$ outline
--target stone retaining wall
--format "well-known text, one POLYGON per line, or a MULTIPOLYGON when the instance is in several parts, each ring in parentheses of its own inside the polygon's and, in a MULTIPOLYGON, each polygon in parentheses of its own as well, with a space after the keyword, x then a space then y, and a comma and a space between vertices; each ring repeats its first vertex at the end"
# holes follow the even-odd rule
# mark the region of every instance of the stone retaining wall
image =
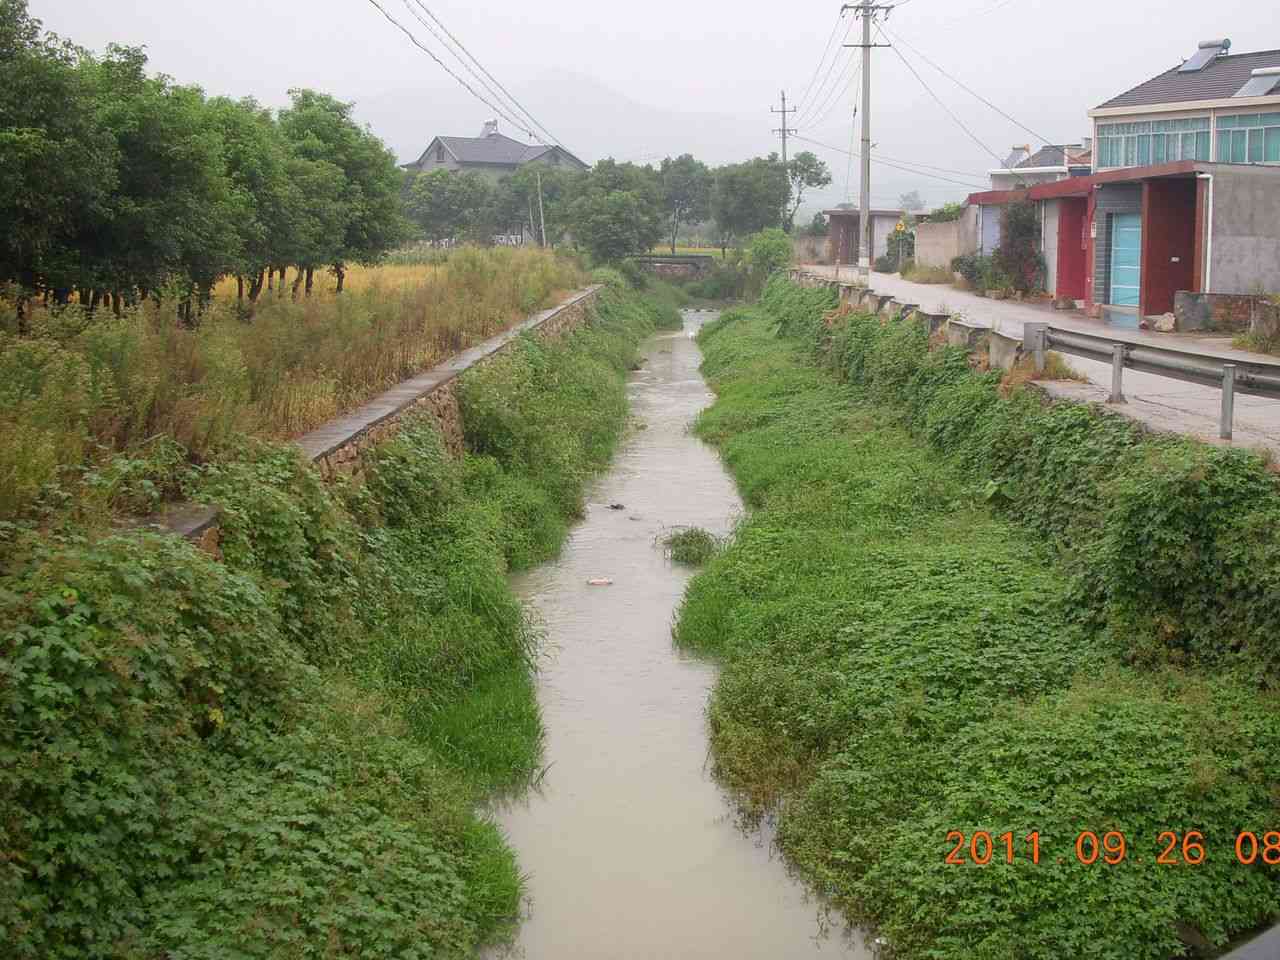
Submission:
MULTIPOLYGON (((584 324, 603 286, 595 285, 573 295, 565 303, 535 315, 508 330, 395 387, 348 414, 327 423, 295 441, 306 457, 315 463, 326 479, 358 474, 364 452, 395 434, 406 416, 427 410, 437 420, 449 452, 460 456, 463 448, 463 429, 456 391, 457 378, 469 369, 490 359, 527 331, 545 339, 554 339, 584 324)), ((218 554, 217 508, 208 506, 179 503, 148 524, 195 541, 207 552, 218 554)))

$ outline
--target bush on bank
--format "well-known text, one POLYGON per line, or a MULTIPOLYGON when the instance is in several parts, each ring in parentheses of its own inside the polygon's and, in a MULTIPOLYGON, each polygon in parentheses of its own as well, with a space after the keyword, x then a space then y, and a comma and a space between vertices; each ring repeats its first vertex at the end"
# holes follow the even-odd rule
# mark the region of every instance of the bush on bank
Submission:
POLYGON ((1201 937, 1219 946, 1275 916, 1279 907, 1276 866, 1236 861, 1237 833, 1274 830, 1280 718, 1274 696, 1257 689, 1271 666, 1261 627, 1241 644, 1239 631, 1270 611, 1271 533, 1229 515, 1267 515, 1276 492, 1258 459, 1147 436, 1087 411, 1043 407, 1029 397, 1001 398, 997 376, 972 371, 962 351, 930 348, 920 328, 857 317, 826 319, 834 303, 827 293, 774 282, 759 309, 729 313, 704 334, 705 368, 719 399, 699 420, 699 433, 719 446, 753 512, 730 543, 692 583, 677 626, 677 641, 724 661, 709 711, 718 774, 754 808, 778 806, 782 847, 805 876, 851 918, 878 931, 896 958, 1170 958, 1201 937), (1118 866, 1079 863, 1074 843, 1083 831, 1124 833, 1128 855, 1118 866), (976 831, 995 837, 995 859, 987 866, 945 864, 952 830, 965 833, 964 859, 976 831), (1205 863, 1156 865, 1164 831, 1177 832, 1176 862, 1189 830, 1204 834, 1205 863), (1225 594, 1211 620, 1209 588, 1192 581, 1213 577, 1225 594), (1026 835, 1039 832, 1041 861, 1033 865, 1026 835), (1005 863, 1004 833, 1014 834, 1014 864, 1005 863), (1177 585, 1147 582, 1157 572, 1177 585))
POLYGON ((185 493, 223 506, 221 564, 171 536, 77 526, 0 523, 0 937, 13 956, 27 958, 186 958, 335 956, 462 957, 503 933, 516 914, 521 882, 514 859, 495 827, 472 811, 488 792, 519 788, 536 769, 541 732, 530 667, 534 631, 506 582, 505 571, 555 554, 587 477, 606 462, 624 424, 624 377, 639 338, 670 315, 611 284, 591 325, 552 344, 524 338, 499 361, 463 379, 467 457, 452 461, 431 421, 415 421, 369 455, 365 482, 329 486, 290 448, 246 440, 227 456, 176 475, 185 493), (486 412, 500 395, 506 403, 500 432, 486 412))

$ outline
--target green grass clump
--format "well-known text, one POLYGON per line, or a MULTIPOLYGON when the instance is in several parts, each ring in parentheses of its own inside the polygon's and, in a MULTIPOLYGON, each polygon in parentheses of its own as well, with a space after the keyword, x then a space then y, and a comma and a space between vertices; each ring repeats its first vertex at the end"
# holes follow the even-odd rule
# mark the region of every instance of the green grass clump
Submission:
POLYGON ((1273 479, 1250 457, 1142 436, 1118 419, 1001 396, 998 374, 974 373, 958 349, 931 350, 921 327, 854 317, 828 326, 829 295, 775 282, 759 309, 733 311, 703 333, 702 343, 717 402, 699 418, 698 433, 718 446, 753 513, 690 585, 676 628, 677 643, 719 658, 723 666, 709 708, 716 773, 752 810, 777 809, 781 846, 800 872, 849 916, 887 939, 896 958, 1163 959, 1184 954, 1179 923, 1219 946, 1277 915, 1277 868, 1235 862, 1235 833, 1273 822, 1280 771, 1280 703, 1257 690, 1271 658, 1249 618, 1270 623, 1276 562, 1273 479), (1017 861, 981 867, 945 865, 950 831, 1015 833, 1017 861), (1084 830, 1125 833, 1129 858, 1118 867, 1077 863, 1075 839, 1084 830), (1202 831, 1211 854, 1201 866, 1156 867, 1165 830, 1202 831), (1219 579, 1213 605, 1196 577, 1223 577, 1214 565, 1231 556, 1235 590, 1219 579), (1042 862, 1031 864, 1022 837, 1041 834, 1042 862))
POLYGON ((433 420, 414 419, 364 458, 361 481, 327 485, 295 449, 248 440, 196 469, 185 464, 162 480, 164 458, 102 477, 110 496, 144 496, 155 483, 177 483, 190 497, 221 506, 221 562, 177 538, 140 531, 102 531, 68 515, 43 525, 0 522, 0 929, 14 958, 394 956, 463 957, 508 933, 518 913, 521 874, 498 829, 475 811, 486 796, 522 788, 539 768, 542 731, 531 672, 536 633, 507 582, 507 571, 556 554, 590 475, 606 463, 625 421, 625 378, 639 338, 652 330, 655 309, 615 290, 587 327, 552 342, 523 341, 502 359, 462 378, 467 454, 460 462, 447 455, 433 420))
POLYGON ((666 535, 662 541, 670 558, 675 562, 690 566, 703 566, 714 556, 720 545, 718 538, 702 528, 692 527, 674 531, 666 535))

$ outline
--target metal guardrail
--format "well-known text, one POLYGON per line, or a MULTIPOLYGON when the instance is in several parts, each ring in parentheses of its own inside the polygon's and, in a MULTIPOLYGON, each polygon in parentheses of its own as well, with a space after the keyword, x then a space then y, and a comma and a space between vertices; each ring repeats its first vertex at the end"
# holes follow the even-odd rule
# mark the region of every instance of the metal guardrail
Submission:
POLYGON ((1280 364, 1261 361, 1234 361, 1212 355, 1139 343, 1088 333, 1058 329, 1047 323, 1026 323, 1024 327, 1024 350, 1033 356, 1037 372, 1044 370, 1046 353, 1051 350, 1112 364, 1112 384, 1110 402, 1118 404, 1126 402, 1123 392, 1123 373, 1126 368, 1196 384, 1220 388, 1222 392, 1220 436, 1228 441, 1233 436, 1234 400, 1236 393, 1280 400, 1280 364))

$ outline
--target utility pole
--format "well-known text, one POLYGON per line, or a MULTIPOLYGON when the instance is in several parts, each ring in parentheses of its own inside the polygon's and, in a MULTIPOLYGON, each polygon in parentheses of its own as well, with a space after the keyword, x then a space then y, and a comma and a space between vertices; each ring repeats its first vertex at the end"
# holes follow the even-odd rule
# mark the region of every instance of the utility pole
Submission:
MULTIPOLYGON (((773 134, 780 134, 782 142, 782 160, 783 168, 790 183, 790 173, 788 163, 788 154, 787 143, 789 134, 793 134, 798 131, 788 128, 788 115, 796 113, 798 108, 788 108, 785 91, 781 91, 781 109, 771 108, 771 113, 781 115, 781 128, 773 130, 773 134)), ((789 195, 788 200, 784 200, 782 214, 784 229, 786 226, 786 217, 789 200, 789 195)))
POLYGON ((788 127, 787 115, 797 113, 797 108, 788 109, 785 91, 781 91, 781 109, 771 107, 771 113, 782 115, 781 128, 773 130, 773 134, 780 134, 782 141, 782 161, 785 168, 788 162, 788 153, 787 142, 789 134, 795 134, 797 131, 788 127))
POLYGON ((547 243, 545 223, 545 215, 542 184, 540 170, 536 171, 539 203, 539 215, 541 226, 541 246, 546 247, 547 243))
POLYGON ((872 44, 871 29, 877 13, 885 12, 886 20, 894 4, 884 5, 865 0, 857 4, 845 4, 842 8, 842 13, 851 10, 862 19, 862 43, 847 45, 862 48, 862 142, 861 161, 860 234, 858 268, 859 274, 863 280, 869 282, 872 264, 873 238, 870 203, 871 151, 871 49, 889 44, 872 44))

